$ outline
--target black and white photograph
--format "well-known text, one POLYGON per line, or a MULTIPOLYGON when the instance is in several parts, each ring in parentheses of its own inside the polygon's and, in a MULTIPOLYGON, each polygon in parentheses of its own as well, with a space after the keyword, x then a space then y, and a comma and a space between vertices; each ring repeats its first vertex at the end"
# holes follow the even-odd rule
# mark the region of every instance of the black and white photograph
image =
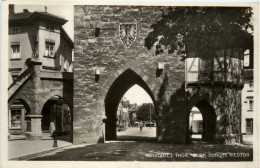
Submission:
POLYGON ((1 6, 6 10, 2 13, 1 74, 2 93, 1 98, 1 154, 4 167, 25 167, 42 164, 43 167, 80 167, 80 163, 86 167, 96 164, 96 167, 106 166, 117 167, 163 167, 184 166, 195 167, 256 167, 259 163, 259 126, 258 122, 259 114, 259 6, 259 2, 235 3, 158 3, 102 2, 104 3, 61 1, 54 2, 46 1, 26 3, 7 1, 1 6))

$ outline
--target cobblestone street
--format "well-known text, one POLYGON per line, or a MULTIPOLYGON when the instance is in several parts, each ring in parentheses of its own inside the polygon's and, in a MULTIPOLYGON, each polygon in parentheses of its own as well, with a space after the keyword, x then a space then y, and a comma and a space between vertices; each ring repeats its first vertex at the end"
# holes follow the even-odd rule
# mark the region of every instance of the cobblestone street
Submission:
POLYGON ((153 135, 155 128, 150 129, 145 127, 141 134, 138 128, 132 128, 125 132, 120 132, 118 137, 119 141, 113 141, 108 143, 102 144, 87 145, 87 144, 80 145, 76 145, 62 149, 30 160, 42 160, 65 161, 251 161, 253 158, 253 150, 251 145, 245 145, 241 144, 237 145, 208 144, 198 141, 194 141, 193 144, 187 145, 165 144, 155 142, 153 135), (135 136, 125 135, 130 132, 138 134, 135 136), (146 138, 141 136, 142 135, 146 135, 146 138))

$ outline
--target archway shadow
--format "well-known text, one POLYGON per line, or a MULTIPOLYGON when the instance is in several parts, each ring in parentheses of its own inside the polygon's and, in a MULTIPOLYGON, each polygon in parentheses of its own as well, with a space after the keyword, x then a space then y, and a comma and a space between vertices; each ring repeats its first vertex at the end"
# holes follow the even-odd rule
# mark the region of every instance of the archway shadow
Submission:
POLYGON ((156 138, 154 137, 141 136, 125 135, 120 135, 122 136, 117 136, 117 141, 132 141, 145 142, 149 142, 156 143, 156 138))

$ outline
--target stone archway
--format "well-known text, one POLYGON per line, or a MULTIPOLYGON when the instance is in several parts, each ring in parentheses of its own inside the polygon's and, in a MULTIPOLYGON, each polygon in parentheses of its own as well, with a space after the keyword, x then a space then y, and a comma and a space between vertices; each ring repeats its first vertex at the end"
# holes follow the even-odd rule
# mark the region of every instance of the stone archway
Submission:
MULTIPOLYGON (((41 126, 43 134, 44 133, 51 133, 51 135, 55 129, 59 135, 69 135, 65 137, 68 141, 72 141, 72 115, 72 111, 70 106, 61 96, 55 95, 45 101, 41 111, 42 119, 41 126)), ((48 95, 53 95, 54 93, 50 94, 48 95)), ((44 100, 48 97, 46 96, 44 100)))
POLYGON ((30 114, 33 106, 32 105, 31 101, 28 100, 30 99, 26 99, 28 98, 22 95, 21 95, 16 98, 11 100, 8 104, 8 109, 10 109, 11 105, 15 102, 13 101, 19 100, 24 106, 26 108, 27 114, 30 114))
MULTIPOLYGON (((200 99, 190 106, 191 108, 188 108, 188 113, 190 113, 192 106, 193 107, 197 107, 202 115, 203 120, 202 123, 202 131, 203 129, 202 136, 202 140, 207 142, 210 143, 215 143, 216 141, 216 127, 217 119, 215 111, 213 107, 208 102, 203 99, 200 99)), ((189 121, 189 114, 188 116, 187 114, 188 119, 186 120, 189 121)), ((188 125, 190 127, 188 122, 187 126, 188 125)))
POLYGON ((128 89, 132 87, 132 86, 136 84, 143 88, 148 94, 155 103, 155 101, 154 97, 152 93, 152 92, 146 83, 137 73, 130 69, 126 69, 125 71, 116 78, 107 92, 106 96, 104 100, 105 108, 105 114, 107 118, 105 124, 105 139, 107 140, 111 140, 116 139, 116 113, 119 102, 128 89))

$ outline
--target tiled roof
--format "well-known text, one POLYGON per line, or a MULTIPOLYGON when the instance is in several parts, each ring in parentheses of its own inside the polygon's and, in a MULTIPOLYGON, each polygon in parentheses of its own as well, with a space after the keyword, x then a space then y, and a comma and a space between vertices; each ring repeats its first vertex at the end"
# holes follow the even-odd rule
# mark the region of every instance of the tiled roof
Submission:
POLYGON ((51 14, 47 12, 32 12, 34 13, 27 11, 26 12, 18 13, 13 14, 9 15, 9 21, 11 22, 15 21, 19 21, 32 20, 39 17, 48 19, 57 21, 62 24, 66 23, 67 21, 67 20, 61 17, 51 14))
POLYGON ((59 18, 57 19, 62 19, 66 21, 68 21, 62 17, 57 16, 49 13, 47 12, 33 12, 36 13, 47 16, 52 17, 59 18))
MULTIPOLYGON (((19 13, 9 14, 9 22, 14 23, 22 24, 26 21, 33 21, 35 19, 42 18, 46 20, 47 19, 57 22, 55 23, 60 23, 61 25, 65 24, 68 20, 65 19, 61 17, 51 14, 47 12, 30 12, 27 10, 23 11, 25 12, 19 13)), ((74 48, 74 44, 73 42, 64 29, 61 26, 61 33, 64 37, 69 43, 72 48, 74 48)))
POLYGON ((12 21, 18 20, 25 19, 29 18, 32 14, 32 12, 23 12, 21 13, 17 13, 10 15, 9 16, 9 20, 12 21))

